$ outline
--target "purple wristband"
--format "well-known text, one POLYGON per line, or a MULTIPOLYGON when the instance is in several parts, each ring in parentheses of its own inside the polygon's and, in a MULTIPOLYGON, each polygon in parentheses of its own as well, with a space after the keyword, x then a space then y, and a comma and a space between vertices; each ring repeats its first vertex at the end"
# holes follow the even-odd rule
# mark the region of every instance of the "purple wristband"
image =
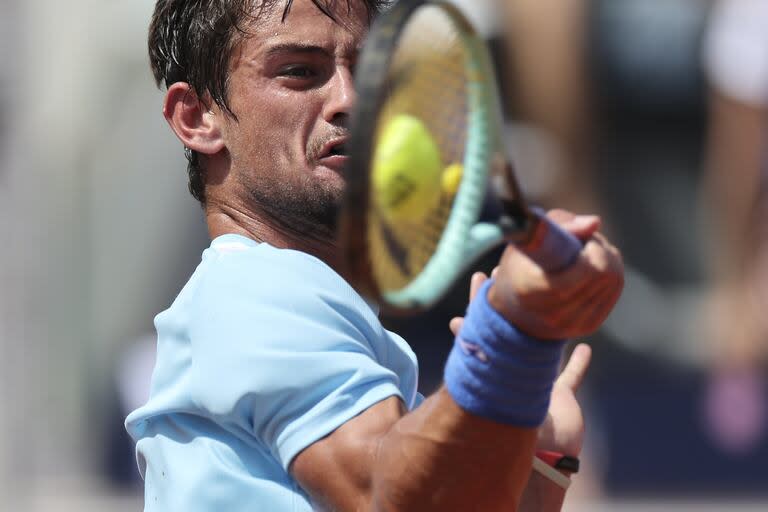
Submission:
POLYGON ((557 375, 566 341, 538 340, 523 334, 492 307, 486 298, 493 281, 489 279, 481 288, 476 298, 470 304, 463 324, 447 362, 444 376, 446 388, 458 405, 469 412, 500 423, 531 428, 540 426, 546 418, 552 387, 557 375))

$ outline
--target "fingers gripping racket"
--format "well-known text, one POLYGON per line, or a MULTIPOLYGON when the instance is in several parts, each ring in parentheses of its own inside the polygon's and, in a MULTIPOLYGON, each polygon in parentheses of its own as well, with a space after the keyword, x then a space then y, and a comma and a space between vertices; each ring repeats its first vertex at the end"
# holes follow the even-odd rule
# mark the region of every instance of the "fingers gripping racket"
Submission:
POLYGON ((345 199, 341 210, 339 241, 347 279, 363 294, 377 301, 385 311, 404 313, 421 310, 438 301, 458 278, 481 254, 502 243, 516 243, 546 271, 553 272, 566 268, 575 260, 582 246, 576 238, 557 227, 526 203, 503 147, 501 112, 494 70, 486 44, 458 9, 446 3, 420 0, 402 0, 374 22, 359 61, 355 79, 359 100, 352 117, 345 199), (499 205, 500 216, 493 222, 478 222, 485 202, 489 200, 499 205))

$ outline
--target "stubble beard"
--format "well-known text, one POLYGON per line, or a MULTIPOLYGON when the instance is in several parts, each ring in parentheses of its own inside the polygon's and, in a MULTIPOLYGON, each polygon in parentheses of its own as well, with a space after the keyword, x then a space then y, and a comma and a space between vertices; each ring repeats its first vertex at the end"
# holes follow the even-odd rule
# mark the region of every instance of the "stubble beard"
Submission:
POLYGON ((263 180, 268 182, 253 183, 246 187, 253 205, 266 217, 264 220, 279 230, 299 239, 331 244, 335 243, 338 216, 343 196, 343 188, 336 183, 331 183, 317 179, 311 175, 306 175, 295 181, 280 178, 263 180))

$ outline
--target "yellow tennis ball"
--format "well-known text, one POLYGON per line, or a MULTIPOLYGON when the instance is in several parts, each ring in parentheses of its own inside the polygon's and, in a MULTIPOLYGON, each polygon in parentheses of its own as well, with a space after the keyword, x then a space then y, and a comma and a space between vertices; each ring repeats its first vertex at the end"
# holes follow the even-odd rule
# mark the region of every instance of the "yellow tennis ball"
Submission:
POLYGON ((443 193, 452 199, 456 194, 460 185, 463 174, 463 167, 460 163, 455 163, 450 165, 443 171, 441 181, 443 193))
POLYGON ((426 126, 416 117, 402 114, 393 117, 381 130, 374 156, 372 175, 373 194, 384 216, 391 222, 416 221, 423 219, 438 203, 441 191, 442 164, 438 147, 426 126))

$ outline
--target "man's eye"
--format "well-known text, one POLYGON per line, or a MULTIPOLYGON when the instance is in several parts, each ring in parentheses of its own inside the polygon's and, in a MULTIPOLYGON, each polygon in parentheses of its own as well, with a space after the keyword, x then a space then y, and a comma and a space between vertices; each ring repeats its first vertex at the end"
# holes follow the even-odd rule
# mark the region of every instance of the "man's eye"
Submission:
POLYGON ((310 68, 306 66, 292 66, 283 69, 280 73, 281 76, 288 76, 286 77, 305 79, 314 77, 315 75, 314 71, 310 68))

